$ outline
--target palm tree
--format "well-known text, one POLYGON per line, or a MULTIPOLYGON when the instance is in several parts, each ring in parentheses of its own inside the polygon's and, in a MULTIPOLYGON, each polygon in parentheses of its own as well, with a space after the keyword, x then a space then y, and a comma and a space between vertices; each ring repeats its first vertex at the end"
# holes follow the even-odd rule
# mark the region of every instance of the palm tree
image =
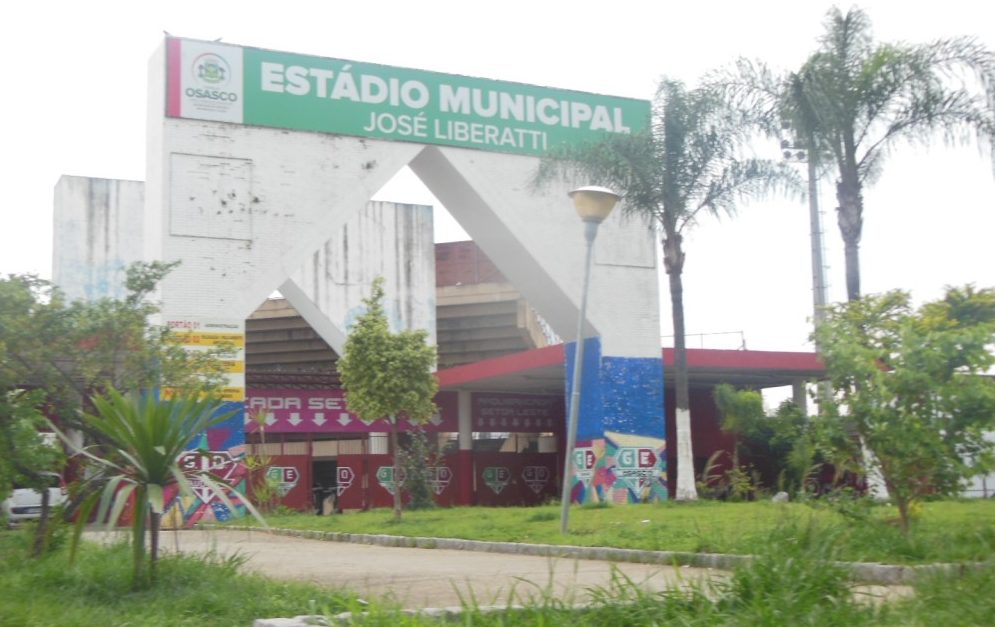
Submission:
MULTIPOLYGON (((148 527, 150 541, 148 581, 155 582, 161 518, 165 508, 167 489, 178 489, 180 493, 193 495, 190 479, 195 479, 230 508, 234 509, 229 496, 231 489, 218 483, 202 468, 181 468, 178 462, 181 455, 195 446, 195 438, 210 428, 230 418, 234 412, 224 412, 219 400, 177 397, 164 401, 151 394, 125 396, 111 388, 107 393, 93 396, 92 403, 96 413, 83 415, 83 423, 103 442, 99 446, 75 450, 94 463, 93 472, 84 480, 81 491, 87 495, 78 512, 72 549, 74 554, 83 526, 99 502, 96 520, 112 527, 117 523, 131 499, 133 506, 131 526, 133 563, 133 586, 142 586, 145 557, 145 532, 148 527)), ((237 498, 262 523, 260 515, 242 494, 237 498)), ((68 438, 62 437, 69 445, 74 446, 68 438)))
POLYGON ((740 62, 753 105, 766 102, 761 108, 789 120, 802 135, 811 155, 833 169, 836 179, 838 223, 845 247, 847 296, 850 301, 860 298, 859 246, 862 232, 864 186, 873 183, 882 170, 884 160, 900 141, 929 142, 940 130, 947 141, 966 141, 975 136, 980 143, 990 143, 995 133, 995 54, 972 38, 941 39, 927 44, 874 44, 870 21, 865 13, 855 8, 844 14, 836 7, 828 12, 819 47, 798 72, 781 79, 779 88, 771 82, 772 75, 767 69, 740 62))
POLYGON ((734 214, 738 200, 772 191, 794 181, 793 173, 782 164, 740 156, 749 129, 739 114, 715 91, 705 87, 688 90, 681 81, 663 79, 658 90, 649 129, 636 134, 611 136, 595 145, 565 147, 553 151, 543 159, 536 177, 538 184, 558 176, 585 176, 589 182, 610 187, 622 193, 625 198, 623 209, 627 214, 643 217, 660 231, 664 267, 668 276, 673 322, 675 362, 677 479, 676 498, 680 501, 697 499, 692 454, 682 275, 685 259, 683 238, 703 214, 734 214))

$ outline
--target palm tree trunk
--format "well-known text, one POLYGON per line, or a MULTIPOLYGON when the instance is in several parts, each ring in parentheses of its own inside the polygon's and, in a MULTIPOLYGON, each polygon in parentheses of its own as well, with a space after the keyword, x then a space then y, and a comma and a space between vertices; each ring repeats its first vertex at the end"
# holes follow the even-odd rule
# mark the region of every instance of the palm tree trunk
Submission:
POLYGON ((859 246, 862 230, 862 196, 859 180, 856 173, 844 173, 842 180, 837 183, 838 216, 838 222, 845 247, 845 257, 847 296, 849 302, 857 300, 861 297, 859 258, 859 246))
POLYGON ((400 469, 398 443, 398 436, 396 419, 392 420, 391 443, 390 442, 393 458, 393 480, 394 484, 393 499, 393 513, 395 522, 400 522, 402 518, 402 506, 400 476, 400 469))
POLYGON ((676 500, 697 500, 698 496, 695 483, 689 402, 689 388, 683 304, 682 272, 684 257, 681 247, 679 234, 673 234, 664 239, 664 263, 668 274, 674 332, 674 366, 675 374, 676 414, 675 418, 676 432, 677 473, 676 500))
POLYGON ((850 303, 859 299, 861 294, 860 285, 859 254, 859 243, 852 241, 845 241, 845 266, 846 276, 847 298, 850 303))

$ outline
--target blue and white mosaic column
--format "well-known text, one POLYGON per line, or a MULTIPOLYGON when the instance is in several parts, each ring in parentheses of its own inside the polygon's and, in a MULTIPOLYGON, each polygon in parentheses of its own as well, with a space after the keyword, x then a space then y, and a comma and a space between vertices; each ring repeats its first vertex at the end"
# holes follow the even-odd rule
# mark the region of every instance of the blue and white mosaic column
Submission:
MULTIPOLYGON (((573 457, 573 470, 571 496, 574 503, 630 503, 665 500, 667 496, 662 358, 640 358, 603 355, 600 337, 586 339, 577 439, 573 457)), ((566 345, 565 363, 567 375, 566 398, 569 405, 572 392, 571 378, 576 342, 566 345)))

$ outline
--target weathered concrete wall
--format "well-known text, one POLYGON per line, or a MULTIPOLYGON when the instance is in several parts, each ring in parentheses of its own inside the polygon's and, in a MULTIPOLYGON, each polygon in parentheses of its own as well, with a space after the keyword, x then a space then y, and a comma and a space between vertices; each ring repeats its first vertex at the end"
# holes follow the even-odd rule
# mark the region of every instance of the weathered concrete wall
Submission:
MULTIPOLYGON (((361 299, 368 294, 374 277, 385 276, 387 297, 385 307, 394 327, 429 329, 434 343, 435 311, 432 207, 371 201, 314 254, 308 262, 281 285, 281 291, 333 348, 340 352, 349 325, 361 307, 361 299)), ((55 217, 54 280, 72 298, 124 297, 124 267, 143 258, 143 182, 63 176, 56 187, 55 217)))
POLYGON ((142 258, 143 242, 143 182, 114 180, 69 176, 62 176, 55 187, 54 212, 53 281, 72 299, 122 298, 125 294, 124 285, 125 269, 128 264, 142 258))
POLYGON ((162 285, 162 297, 166 314, 244 319, 255 307, 309 261, 367 202, 421 147, 318 134, 165 118, 164 108, 165 63, 161 48, 151 62, 146 201, 146 258, 167 260, 182 259, 183 263, 162 285))
POLYGON ((357 315, 362 313, 361 299, 368 295, 370 285, 377 276, 385 278, 385 309, 393 329, 424 329, 430 332, 430 343, 435 344, 435 264, 433 248, 432 207, 381 202, 370 202, 347 222, 335 237, 326 242, 288 281, 281 285, 281 291, 302 315, 316 329, 330 322, 337 329, 327 335, 318 331, 335 351, 341 354, 346 333, 357 315), (325 319, 312 320, 316 312, 325 319))

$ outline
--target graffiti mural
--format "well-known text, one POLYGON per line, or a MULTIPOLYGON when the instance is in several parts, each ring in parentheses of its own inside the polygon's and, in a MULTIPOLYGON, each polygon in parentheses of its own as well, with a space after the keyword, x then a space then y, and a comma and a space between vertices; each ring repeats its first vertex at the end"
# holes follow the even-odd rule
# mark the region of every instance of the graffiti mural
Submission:
POLYGON ((164 495, 167 504, 162 523, 164 528, 192 527, 201 522, 219 522, 246 515, 246 511, 242 499, 246 492, 248 471, 244 463, 245 450, 243 404, 239 402, 225 403, 224 411, 238 410, 235 415, 195 439, 191 444, 191 449, 177 461, 183 468, 208 472, 216 482, 224 484, 230 488, 228 496, 235 509, 231 509, 220 499, 215 496, 198 480, 191 481, 194 495, 180 495, 177 486, 169 487, 164 495))
POLYGON ((605 437, 578 443, 573 456, 573 479, 571 489, 571 497, 574 502, 606 502, 620 504, 665 500, 667 496, 665 445, 664 439, 636 435, 606 432, 605 437))

